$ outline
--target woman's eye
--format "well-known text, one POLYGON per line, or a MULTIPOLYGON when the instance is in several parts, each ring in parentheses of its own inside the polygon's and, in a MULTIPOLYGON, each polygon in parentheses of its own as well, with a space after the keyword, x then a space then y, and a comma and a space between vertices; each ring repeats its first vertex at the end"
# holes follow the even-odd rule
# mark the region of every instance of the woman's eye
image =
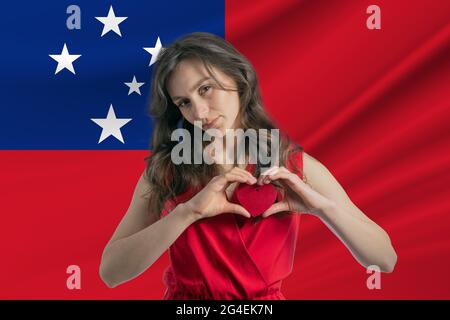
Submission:
POLYGON ((186 102, 187 101, 182 101, 179 105, 178 103, 178 107, 181 108, 185 106, 186 102))
POLYGON ((204 87, 203 85, 200 89, 200 94, 203 94, 208 91, 211 87, 212 86, 206 85, 204 87))
MULTIPOLYGON (((210 85, 207 85, 203 86, 198 89, 201 96, 202 95, 204 94, 211 89, 212 86, 210 85)), ((189 102, 183 101, 181 102, 177 105, 180 108, 185 107, 186 104, 189 104, 189 102)))

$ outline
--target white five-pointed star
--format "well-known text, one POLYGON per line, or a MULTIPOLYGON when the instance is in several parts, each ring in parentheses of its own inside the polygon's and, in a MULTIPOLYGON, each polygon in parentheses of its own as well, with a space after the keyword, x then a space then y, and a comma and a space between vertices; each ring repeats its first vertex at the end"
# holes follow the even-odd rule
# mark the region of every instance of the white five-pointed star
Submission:
POLYGON ((55 73, 56 74, 65 68, 72 72, 75 75, 75 71, 72 63, 82 55, 73 55, 69 54, 66 44, 65 42, 61 53, 62 54, 56 55, 58 54, 50 55, 49 55, 51 58, 58 62, 58 64, 55 73))
POLYGON ((101 36, 102 37, 107 33, 110 31, 113 31, 121 37, 121 33, 119 28, 119 24, 123 22, 123 21, 127 19, 127 17, 116 17, 113 8, 111 4, 107 17, 94 17, 99 21, 104 24, 103 30, 101 36))
POLYGON ((106 118, 94 119, 90 119, 102 128, 102 132, 98 144, 104 140, 111 135, 112 135, 124 144, 124 141, 121 133, 120 128, 133 119, 126 119, 122 118, 120 119, 116 118, 112 103, 109 108, 108 114, 106 118))
POLYGON ((143 49, 145 50, 152 55, 149 65, 150 66, 156 62, 158 57, 159 52, 164 49, 162 46, 161 42, 159 37, 158 36, 157 41, 154 47, 144 47, 143 49))
POLYGON ((134 92, 139 93, 137 94, 141 95, 140 89, 139 89, 141 86, 145 84, 145 82, 137 82, 136 78, 134 75, 133 78, 132 82, 125 82, 125 86, 126 84, 129 88, 129 90, 128 95, 129 95, 134 92))

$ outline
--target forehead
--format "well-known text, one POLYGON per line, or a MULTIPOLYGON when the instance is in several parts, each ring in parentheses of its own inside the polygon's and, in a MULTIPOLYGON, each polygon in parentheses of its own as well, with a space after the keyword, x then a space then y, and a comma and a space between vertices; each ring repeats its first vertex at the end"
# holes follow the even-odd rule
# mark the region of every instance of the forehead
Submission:
MULTIPOLYGON (((167 90, 171 97, 179 97, 186 96, 190 93, 189 90, 194 90, 199 81, 206 78, 211 78, 212 81, 216 81, 214 79, 209 73, 203 62, 197 59, 187 59, 180 62, 175 68, 170 76, 167 80, 167 90)), ((235 81, 221 70, 211 65, 209 69, 216 79, 221 85, 231 86, 235 85, 235 81)))
POLYGON ((207 70, 201 61, 194 59, 187 59, 180 62, 175 68, 169 77, 167 83, 167 88, 171 96, 181 94, 193 85, 197 81, 209 75, 207 70))

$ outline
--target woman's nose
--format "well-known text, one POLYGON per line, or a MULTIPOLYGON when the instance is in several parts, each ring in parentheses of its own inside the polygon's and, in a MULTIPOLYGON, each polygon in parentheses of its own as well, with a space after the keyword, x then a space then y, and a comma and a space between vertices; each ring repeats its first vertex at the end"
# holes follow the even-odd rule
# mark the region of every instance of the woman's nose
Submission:
POLYGON ((203 119, 207 118, 208 112, 209 112, 209 108, 206 103, 205 101, 201 101, 193 102, 192 100, 191 105, 192 103, 192 109, 193 113, 194 121, 196 120, 200 121, 203 119))

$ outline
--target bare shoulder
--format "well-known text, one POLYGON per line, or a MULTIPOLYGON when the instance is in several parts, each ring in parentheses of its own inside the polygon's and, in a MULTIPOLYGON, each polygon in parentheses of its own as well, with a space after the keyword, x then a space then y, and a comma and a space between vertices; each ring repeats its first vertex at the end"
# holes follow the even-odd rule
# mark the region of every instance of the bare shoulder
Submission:
MULTIPOLYGON (((142 213, 145 208, 145 215, 149 217, 153 220, 156 216, 149 211, 149 198, 151 191, 152 193, 152 188, 150 180, 147 174, 145 168, 139 178, 135 187, 133 194, 132 200, 129 207, 135 206, 139 208, 142 213)), ((151 221, 149 222, 155 222, 151 221)))
POLYGON ((325 173, 329 170, 317 159, 306 152, 304 151, 302 152, 303 156, 303 173, 307 181, 311 183, 314 181, 317 183, 318 177, 319 179, 321 175, 328 173, 325 173))
POLYGON ((326 194, 338 190, 343 191, 342 187, 337 180, 326 166, 320 161, 316 158, 309 154, 303 151, 303 164, 304 174, 308 183, 312 186, 315 190, 320 191, 326 194))
POLYGON ((316 158, 309 154, 303 151, 303 166, 307 184, 315 190, 324 195, 332 199, 337 200, 338 198, 342 199, 345 193, 344 189, 326 166, 320 161, 316 158))
POLYGON ((150 191, 151 187, 149 178, 145 169, 144 169, 140 176, 136 186, 136 189, 142 193, 141 195, 144 195, 150 191))

